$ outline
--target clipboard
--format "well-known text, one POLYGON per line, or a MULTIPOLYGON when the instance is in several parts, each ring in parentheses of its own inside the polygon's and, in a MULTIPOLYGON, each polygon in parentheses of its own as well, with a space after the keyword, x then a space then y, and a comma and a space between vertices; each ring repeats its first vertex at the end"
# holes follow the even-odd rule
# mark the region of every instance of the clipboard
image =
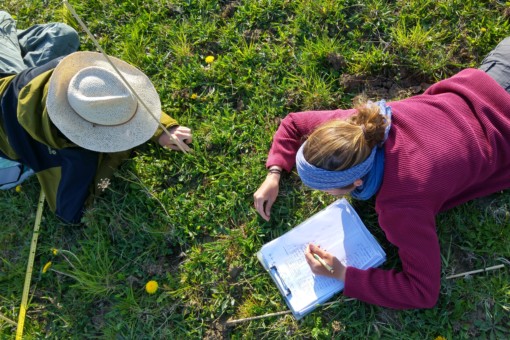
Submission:
POLYGON ((313 274, 305 258, 304 251, 310 242, 320 244, 322 248, 332 253, 346 266, 353 266, 360 269, 366 269, 379 266, 385 261, 386 255, 377 241, 363 223, 354 209, 346 199, 342 198, 338 200, 279 237, 265 244, 256 254, 259 261, 275 283, 285 302, 295 318, 299 320, 344 289, 344 282, 332 278, 313 274))

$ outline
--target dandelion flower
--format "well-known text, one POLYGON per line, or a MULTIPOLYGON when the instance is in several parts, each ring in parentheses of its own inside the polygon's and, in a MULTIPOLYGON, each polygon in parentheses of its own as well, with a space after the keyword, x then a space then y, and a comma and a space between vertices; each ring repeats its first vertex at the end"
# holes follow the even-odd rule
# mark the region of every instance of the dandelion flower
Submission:
POLYGON ((57 255, 58 253, 58 249, 54 248, 52 248, 51 251, 53 255, 57 255))
POLYGON ((205 58, 205 62, 208 64, 210 64, 214 62, 215 58, 214 56, 208 56, 205 58))
POLYGON ((446 340, 446 338, 442 336, 438 336, 433 340, 446 340))
POLYGON ((482 27, 480 30, 482 33, 485 32, 486 32, 486 28, 482 27))
POLYGON ((47 262, 44 266, 42 270, 43 275, 44 274, 48 271, 52 264, 52 262, 50 261, 48 262, 47 262))
POLYGON ((23 190, 22 189, 21 185, 17 185, 15 188, 15 191, 19 193, 23 190))
POLYGON ((198 95, 195 93, 194 92, 191 96, 191 99, 194 100, 198 98, 198 95))
POLYGON ((145 286, 145 289, 148 294, 153 294, 157 291, 158 287, 158 283, 156 281, 152 280, 150 281, 148 281, 145 286))

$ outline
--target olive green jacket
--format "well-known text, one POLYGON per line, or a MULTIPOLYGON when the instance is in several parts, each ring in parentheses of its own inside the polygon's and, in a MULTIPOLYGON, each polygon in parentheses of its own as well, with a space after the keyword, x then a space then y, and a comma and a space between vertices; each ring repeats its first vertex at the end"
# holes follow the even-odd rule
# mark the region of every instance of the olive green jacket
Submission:
MULTIPOLYGON (((18 153, 13 145, 20 138, 18 134, 9 138, 10 133, 6 127, 8 119, 15 119, 28 134, 28 139, 32 139, 46 146, 48 154, 38 155, 42 157, 49 157, 61 150, 77 150, 82 149, 65 138, 51 122, 46 109, 46 100, 48 92, 49 83, 53 70, 51 69, 25 81, 26 85, 21 88, 17 96, 10 94, 17 91, 7 91, 11 85, 16 82, 18 76, 11 76, 0 79, 0 141, 0 150, 3 155, 12 160, 17 160, 23 163, 24 157, 18 153), (9 107, 16 108, 16 115, 12 112, 5 112, 9 107)), ((113 153, 96 153, 97 164, 93 175, 94 180, 88 186, 88 194, 83 206, 88 205, 93 199, 102 190, 100 184, 109 179, 121 163, 128 158, 132 150, 113 153)), ((58 165, 42 169, 35 169, 37 177, 45 194, 49 207, 54 211, 58 210, 58 202, 59 188, 62 178, 62 166, 58 165)), ((178 125, 178 122, 162 112, 161 119, 162 125, 168 128, 178 125)), ((159 127, 152 139, 156 142, 163 131, 159 127)), ((76 216, 82 216, 80 211, 76 216)), ((69 218, 62 218, 69 222, 69 218)), ((21 153, 25 151, 22 146, 21 153)), ((30 167, 32 164, 24 164, 30 167)), ((65 201, 61 196, 59 199, 65 201)), ((75 218, 72 222, 77 222, 75 218)), ((69 188, 65 191, 70 192, 69 188)))

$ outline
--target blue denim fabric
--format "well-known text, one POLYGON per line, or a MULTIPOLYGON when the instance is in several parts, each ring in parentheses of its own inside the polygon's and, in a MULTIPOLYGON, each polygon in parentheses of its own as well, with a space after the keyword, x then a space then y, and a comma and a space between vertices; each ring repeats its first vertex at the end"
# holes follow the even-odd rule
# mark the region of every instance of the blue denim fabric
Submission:
POLYGON ((29 67, 40 66, 55 58, 67 55, 78 50, 79 44, 79 37, 76 31, 68 25, 61 23, 52 23, 39 25, 35 25, 25 30, 17 30, 15 21, 6 11, 0 11, 0 47, 0 72, 8 74, 16 74, 29 67))
POLYGON ((490 52, 484 59, 479 69, 483 70, 490 76, 498 82, 506 91, 510 93, 510 37, 507 37, 498 44, 495 49, 490 52))
MULTIPOLYGON (((35 25, 25 30, 17 30, 15 21, 10 14, 4 11, 0 11, 0 75, 17 74, 30 67, 41 66, 54 59, 77 51, 79 47, 79 37, 76 31, 68 25, 61 23, 52 23, 40 25, 35 25)), ((0 177, 0 190, 5 190, 16 186, 32 175, 35 172, 26 166, 22 166, 23 171, 18 181, 7 183, 8 179, 0 177)), ((7 167, 12 166, 12 163, 6 162, 0 162, 0 167, 7 167)))

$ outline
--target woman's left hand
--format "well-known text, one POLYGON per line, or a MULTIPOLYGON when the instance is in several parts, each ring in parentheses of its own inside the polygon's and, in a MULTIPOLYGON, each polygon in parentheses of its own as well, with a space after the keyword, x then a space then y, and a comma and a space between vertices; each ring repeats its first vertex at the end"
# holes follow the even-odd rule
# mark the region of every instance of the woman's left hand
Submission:
POLYGON ((306 260, 310 267, 313 273, 318 275, 322 275, 338 279, 338 280, 345 281, 346 267, 334 256, 330 253, 311 243, 306 247, 305 254, 306 260), (318 260, 314 258, 313 254, 316 254, 322 258, 327 264, 333 268, 333 273, 326 269, 318 260))
POLYGON ((168 130, 172 138, 165 133, 162 134, 159 138, 159 144, 164 147, 174 150, 179 150, 187 152, 191 150, 188 144, 192 143, 192 132, 190 128, 183 126, 174 126, 168 130))

